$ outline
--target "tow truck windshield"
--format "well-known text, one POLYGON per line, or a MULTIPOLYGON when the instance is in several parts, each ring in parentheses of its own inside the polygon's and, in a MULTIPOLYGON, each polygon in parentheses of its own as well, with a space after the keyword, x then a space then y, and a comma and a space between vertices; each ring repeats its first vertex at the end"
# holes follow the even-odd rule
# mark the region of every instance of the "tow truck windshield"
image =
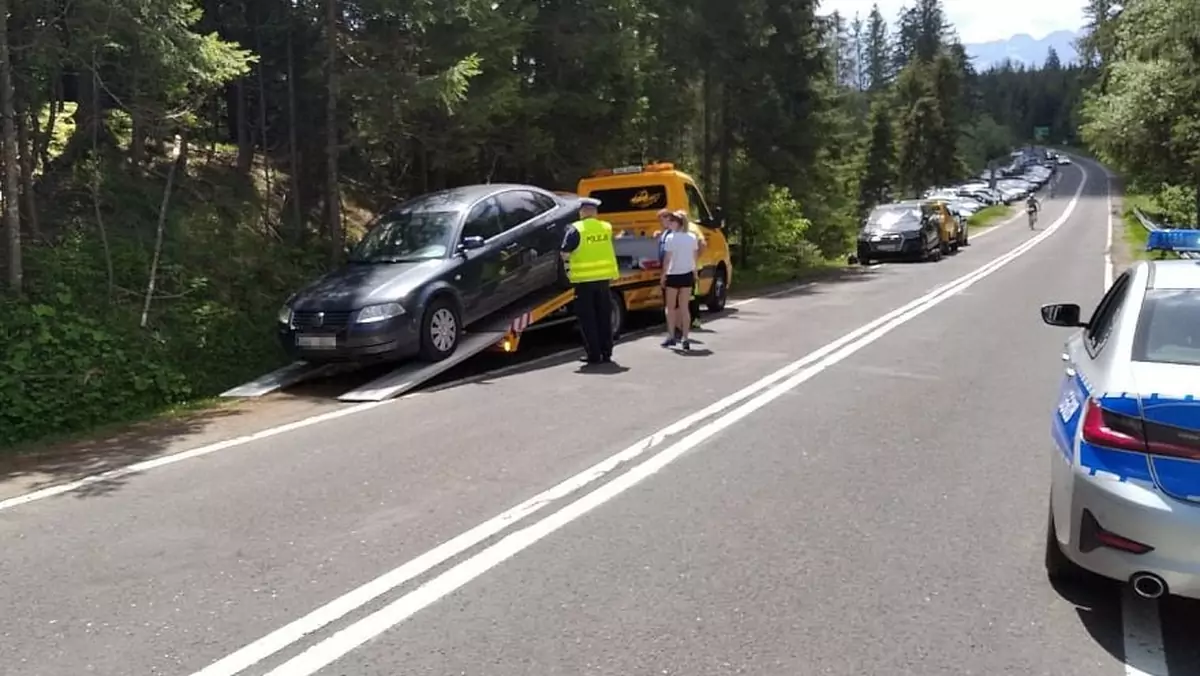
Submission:
POLYGON ((382 216, 350 253, 349 261, 353 263, 392 263, 420 261, 444 258, 451 249, 451 241, 461 212, 455 211, 430 211, 406 210, 387 213, 382 216))

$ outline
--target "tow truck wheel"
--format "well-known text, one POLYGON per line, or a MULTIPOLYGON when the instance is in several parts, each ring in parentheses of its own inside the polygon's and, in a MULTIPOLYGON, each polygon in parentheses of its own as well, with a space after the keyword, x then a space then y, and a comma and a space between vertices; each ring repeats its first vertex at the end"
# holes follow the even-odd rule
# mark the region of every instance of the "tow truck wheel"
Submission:
POLYGON ((724 310, 727 302, 727 274, 723 264, 717 267, 712 284, 705 300, 706 307, 711 312, 715 313, 724 310))
POLYGON ((422 320, 421 328, 420 355, 425 361, 434 362, 444 360, 454 352, 461 336, 461 320, 453 303, 445 295, 434 299, 426 310, 422 320))
POLYGON ((622 294, 615 290, 611 290, 611 326, 614 339, 619 338, 623 330, 627 312, 622 294))

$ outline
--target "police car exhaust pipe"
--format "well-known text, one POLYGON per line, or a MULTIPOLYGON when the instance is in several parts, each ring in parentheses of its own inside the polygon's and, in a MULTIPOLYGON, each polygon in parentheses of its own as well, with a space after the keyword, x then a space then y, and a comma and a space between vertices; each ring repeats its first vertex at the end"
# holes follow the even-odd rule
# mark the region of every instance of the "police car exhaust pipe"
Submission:
POLYGON ((1167 592, 1167 586, 1164 580, 1158 576, 1147 572, 1139 572, 1131 576, 1130 580, 1130 584, 1135 593, 1141 598, 1153 600, 1162 597, 1167 592))

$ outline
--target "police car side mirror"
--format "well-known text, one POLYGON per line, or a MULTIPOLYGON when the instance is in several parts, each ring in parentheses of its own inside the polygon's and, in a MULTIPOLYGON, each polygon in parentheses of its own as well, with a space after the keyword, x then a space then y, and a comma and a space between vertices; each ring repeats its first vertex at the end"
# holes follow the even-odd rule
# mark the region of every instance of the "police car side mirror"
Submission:
POLYGON ((1051 326, 1070 328, 1079 328, 1086 327, 1086 323, 1081 322, 1081 307, 1076 304, 1048 304, 1041 307, 1041 315, 1044 323, 1051 326))
POLYGON ((464 253, 470 251, 482 248, 485 243, 485 239, 480 236, 465 236, 462 240, 459 246, 459 251, 464 253))

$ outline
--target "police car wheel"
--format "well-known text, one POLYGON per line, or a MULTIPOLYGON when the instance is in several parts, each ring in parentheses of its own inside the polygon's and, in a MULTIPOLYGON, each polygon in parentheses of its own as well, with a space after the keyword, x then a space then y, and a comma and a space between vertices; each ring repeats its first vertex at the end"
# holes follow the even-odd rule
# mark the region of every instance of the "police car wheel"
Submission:
POLYGON ((1053 507, 1049 506, 1048 512, 1044 558, 1045 568, 1049 579, 1065 582, 1077 582, 1081 577, 1081 569, 1062 552, 1057 537, 1053 514, 1053 507))
POLYGON ((422 319, 421 327, 420 352, 422 359, 432 362, 440 361, 450 356, 456 349, 462 332, 461 319, 453 303, 446 297, 442 296, 434 299, 427 308, 422 319))

